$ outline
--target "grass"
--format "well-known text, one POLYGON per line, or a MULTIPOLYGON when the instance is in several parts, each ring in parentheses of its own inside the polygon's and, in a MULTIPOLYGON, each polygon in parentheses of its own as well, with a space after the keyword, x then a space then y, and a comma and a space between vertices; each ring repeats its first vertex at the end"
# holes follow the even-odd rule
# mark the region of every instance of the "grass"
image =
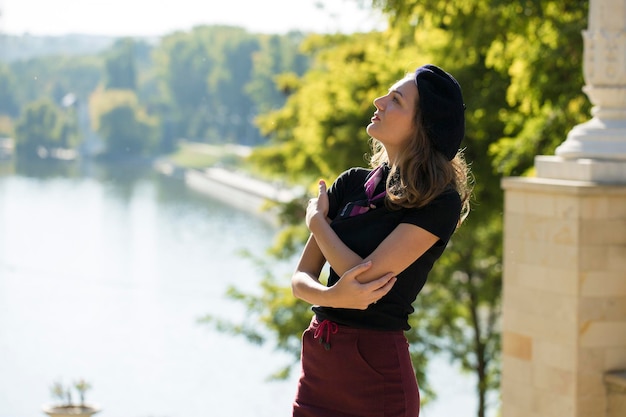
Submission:
POLYGON ((241 169, 245 164, 245 155, 241 148, 224 145, 212 145, 182 142, 177 151, 172 154, 168 155, 168 159, 178 166, 185 168, 202 169, 218 165, 223 167, 241 169))
POLYGON ((234 145, 215 145, 193 142, 181 142, 177 151, 167 156, 167 159, 179 167, 186 169, 196 169, 200 170, 211 167, 220 167, 259 179, 271 182, 286 182, 290 185, 299 185, 286 181, 284 173, 270 173, 251 163, 246 159, 251 152, 251 149, 246 147, 234 145))
POLYGON ((168 156, 171 161, 178 166, 185 168, 191 168, 200 169, 208 167, 216 164, 220 160, 217 157, 210 155, 195 154, 190 152, 184 151, 179 151, 175 153, 168 156))

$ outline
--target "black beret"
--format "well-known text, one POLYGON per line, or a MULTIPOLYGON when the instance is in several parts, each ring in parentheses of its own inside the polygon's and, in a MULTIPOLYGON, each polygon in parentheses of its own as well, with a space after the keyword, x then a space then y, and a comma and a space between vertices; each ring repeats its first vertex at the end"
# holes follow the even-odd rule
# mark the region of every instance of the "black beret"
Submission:
POLYGON ((415 72, 415 80, 418 90, 423 125, 435 148, 446 156, 449 161, 455 157, 465 133, 465 118, 464 113, 465 107, 460 86, 453 76, 436 66, 429 64, 418 68, 415 72))

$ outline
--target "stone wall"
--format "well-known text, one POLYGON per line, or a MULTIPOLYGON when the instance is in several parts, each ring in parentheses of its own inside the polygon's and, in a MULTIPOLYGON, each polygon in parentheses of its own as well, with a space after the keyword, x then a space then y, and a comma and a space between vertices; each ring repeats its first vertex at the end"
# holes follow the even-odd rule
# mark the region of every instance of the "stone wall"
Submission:
POLYGON ((605 417, 608 404, 604 376, 607 371, 626 368, 626 186, 599 185, 594 183, 536 178, 506 178, 502 183, 505 193, 504 269, 503 296, 503 367, 501 392, 503 405, 503 417, 605 417))

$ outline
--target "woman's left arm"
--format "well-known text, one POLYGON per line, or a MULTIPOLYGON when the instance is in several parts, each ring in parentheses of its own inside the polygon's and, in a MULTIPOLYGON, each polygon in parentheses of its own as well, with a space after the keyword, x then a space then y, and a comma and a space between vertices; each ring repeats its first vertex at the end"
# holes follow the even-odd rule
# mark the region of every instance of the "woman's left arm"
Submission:
POLYGON ((388 273, 396 275, 403 271, 439 240, 437 236, 415 225, 403 223, 397 226, 389 236, 370 254, 366 258, 362 258, 343 243, 336 234, 327 220, 328 206, 328 199, 325 182, 320 181, 318 198, 311 200, 307 208, 306 223, 324 256, 335 271, 340 276, 356 265, 366 261, 372 261, 372 267, 357 277, 360 282, 365 283, 388 273))

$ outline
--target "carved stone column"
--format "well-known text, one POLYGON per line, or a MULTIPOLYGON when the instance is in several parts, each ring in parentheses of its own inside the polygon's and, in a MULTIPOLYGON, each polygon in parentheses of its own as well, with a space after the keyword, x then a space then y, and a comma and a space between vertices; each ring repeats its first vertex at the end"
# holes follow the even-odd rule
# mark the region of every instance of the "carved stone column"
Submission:
POLYGON ((556 150, 556 156, 536 156, 535 161, 537 177, 590 181, 608 183, 626 183, 626 0, 590 0, 588 31, 584 31, 583 72, 586 84, 583 89, 593 105, 591 120, 574 127, 569 133, 566 139, 556 150))

